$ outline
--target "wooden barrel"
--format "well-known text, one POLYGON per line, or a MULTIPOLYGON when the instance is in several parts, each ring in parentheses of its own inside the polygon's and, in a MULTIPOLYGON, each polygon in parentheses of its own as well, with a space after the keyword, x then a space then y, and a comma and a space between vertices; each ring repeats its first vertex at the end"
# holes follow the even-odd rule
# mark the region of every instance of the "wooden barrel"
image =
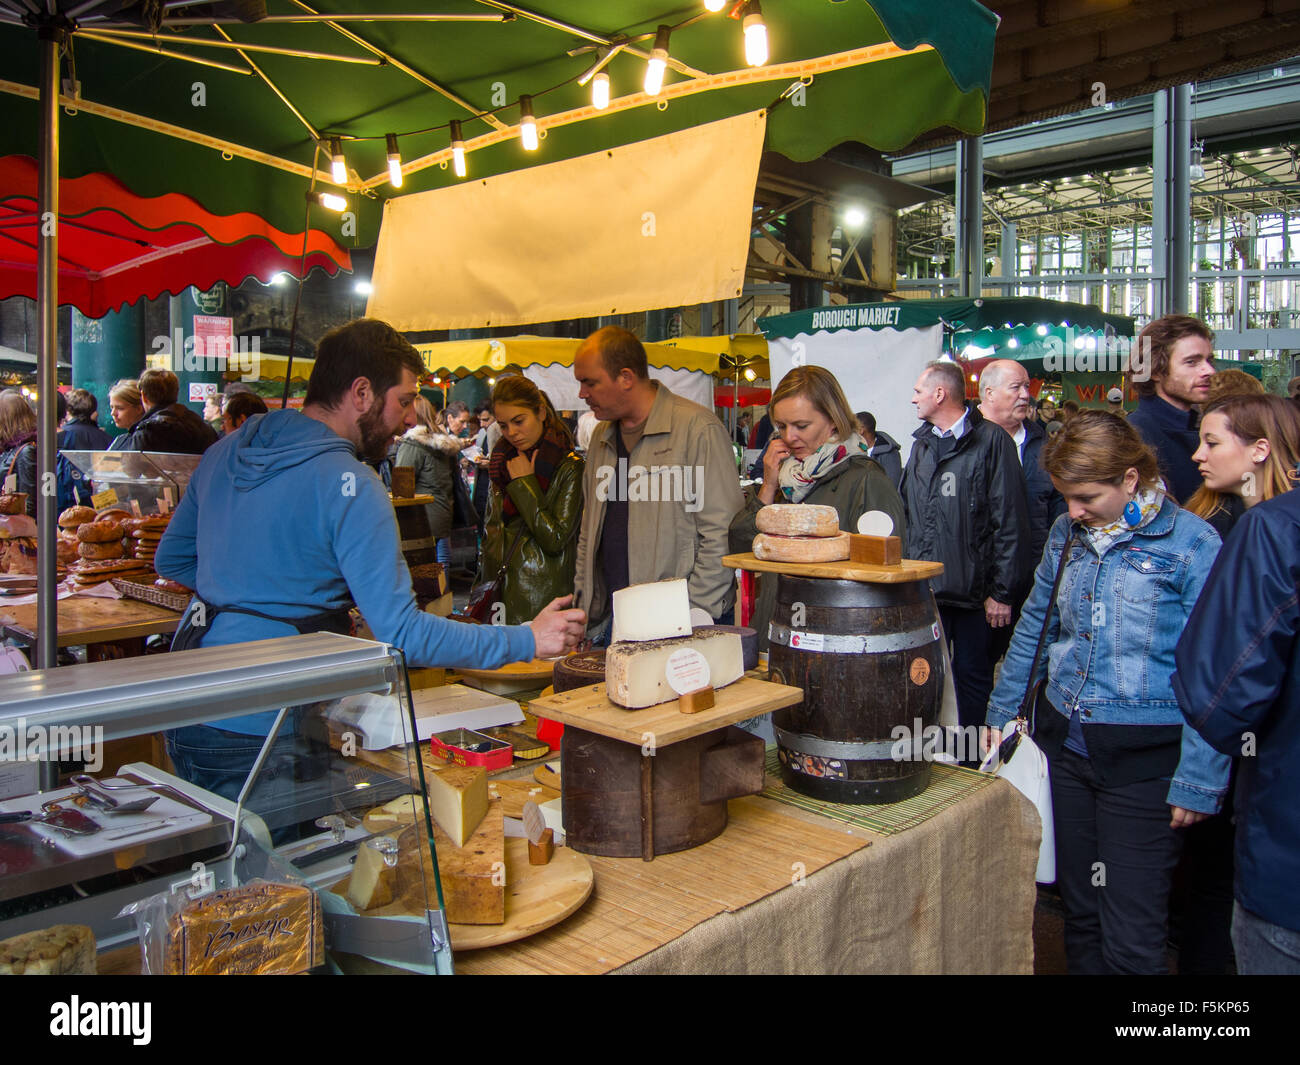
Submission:
POLYGON ((805 689, 802 703, 773 713, 782 777, 791 788, 818 799, 847 803, 884 803, 900 801, 923 792, 931 779, 926 729, 938 725, 944 676, 939 614, 927 580, 886 584, 780 575, 770 632, 769 679, 805 689))

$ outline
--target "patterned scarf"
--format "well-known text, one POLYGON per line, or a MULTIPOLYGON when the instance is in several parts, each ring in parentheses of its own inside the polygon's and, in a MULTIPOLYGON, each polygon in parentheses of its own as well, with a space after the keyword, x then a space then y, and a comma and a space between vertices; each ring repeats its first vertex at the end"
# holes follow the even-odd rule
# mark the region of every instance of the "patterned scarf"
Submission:
POLYGON ((1102 527, 1083 526, 1084 533, 1097 555, 1101 557, 1113 546, 1120 536, 1148 525, 1159 512, 1165 494, 1158 489, 1144 489, 1138 493, 1135 499, 1141 510, 1141 518, 1137 526, 1130 526, 1121 515, 1119 520, 1102 527))
MULTIPOLYGON (((571 446, 561 431, 547 424, 538 443, 529 455, 536 453, 534 472, 544 494, 547 490, 557 467, 570 452, 571 446)), ((508 522, 520 513, 506 490, 512 478, 507 468, 507 462, 518 454, 518 450, 503 436, 495 446, 490 456, 489 473, 492 483, 500 489, 502 495, 504 520, 508 522)))
POLYGON ((854 431, 845 442, 841 442, 834 435, 817 450, 802 460, 788 458, 782 463, 779 473, 779 490, 786 501, 800 503, 813 489, 819 480, 840 467, 856 454, 868 455, 870 451, 860 435, 854 431))

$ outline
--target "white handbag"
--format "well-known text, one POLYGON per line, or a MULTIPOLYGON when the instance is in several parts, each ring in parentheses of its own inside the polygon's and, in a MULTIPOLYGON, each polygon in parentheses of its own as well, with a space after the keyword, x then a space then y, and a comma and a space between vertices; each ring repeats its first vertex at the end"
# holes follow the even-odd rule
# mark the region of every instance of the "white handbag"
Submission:
POLYGON ((1012 785, 1034 804, 1042 822, 1042 833, 1035 878, 1037 883, 1050 884, 1056 880, 1055 860, 1054 823, 1047 756, 1028 734, 1026 722, 1018 717, 1008 724, 1008 732, 1003 742, 989 751, 980 766, 980 771, 997 775, 1012 785), (1002 761, 1001 752, 1006 746, 1010 747, 1006 760, 1002 761), (1013 744, 1006 743, 1014 735, 1019 736, 1013 744))

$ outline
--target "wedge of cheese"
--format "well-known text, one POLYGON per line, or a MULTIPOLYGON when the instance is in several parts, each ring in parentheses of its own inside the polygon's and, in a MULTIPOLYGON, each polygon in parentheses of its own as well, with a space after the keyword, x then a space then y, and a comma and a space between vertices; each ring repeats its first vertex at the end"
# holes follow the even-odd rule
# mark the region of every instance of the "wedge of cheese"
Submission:
POLYGON ((683 578, 628 586, 613 593, 613 624, 611 642, 632 641, 644 641, 690 635, 692 629, 687 581, 683 578))
POLYGON ((800 563, 816 563, 848 560, 850 552, 850 535, 842 532, 832 536, 790 536, 758 533, 753 542, 753 553, 757 559, 765 561, 800 563))
POLYGON ((606 655, 606 691, 611 701, 624 708, 637 709, 677 699, 677 694, 666 681, 666 669, 669 657, 679 649, 688 648, 698 651, 709 662, 711 687, 720 688, 741 678, 744 672, 741 639, 737 633, 719 629, 699 628, 689 636, 644 642, 627 642, 611 644, 606 655))
POLYGON ((467 839, 474 833, 488 810, 489 802, 486 771, 480 767, 447 766, 439 768, 425 762, 427 792, 431 816, 457 847, 464 846, 467 839))
POLYGON ((833 506, 808 504, 770 504, 759 509, 756 518, 758 532, 788 536, 834 536, 840 532, 838 511, 833 506))
POLYGON ((393 864, 389 864, 382 850, 370 845, 368 841, 363 841, 358 850, 348 888, 348 898, 359 912, 390 904, 396 895, 398 871, 396 850, 392 856, 393 864))

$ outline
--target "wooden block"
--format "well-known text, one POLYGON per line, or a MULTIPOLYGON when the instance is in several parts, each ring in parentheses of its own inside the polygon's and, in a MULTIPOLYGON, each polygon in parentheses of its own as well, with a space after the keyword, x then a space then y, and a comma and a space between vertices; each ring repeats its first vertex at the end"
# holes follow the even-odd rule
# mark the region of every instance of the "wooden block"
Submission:
POLYGON ((415 496, 415 467, 394 466, 391 470, 391 489, 393 497, 408 498, 415 496))
POLYGON ((502 924, 505 920, 505 845, 503 805, 501 799, 492 799, 485 817, 463 847, 456 847, 434 820, 434 835, 438 867, 448 922, 458 924, 502 924))
POLYGON ((681 713, 692 714, 712 708, 715 704, 715 691, 711 686, 680 695, 678 699, 678 708, 681 713))
POLYGON ((446 668, 408 668, 408 680, 412 690, 420 690, 443 686, 447 683, 446 678, 446 668))
POLYGON ((554 853, 554 834, 552 829, 546 828, 542 834, 540 841, 536 843, 529 842, 528 846, 529 864, 533 866, 543 866, 549 863, 554 853))
POLYGON ((850 562, 863 563, 878 565, 899 566, 902 561, 900 538, 895 536, 879 536, 856 534, 850 534, 850 562))

